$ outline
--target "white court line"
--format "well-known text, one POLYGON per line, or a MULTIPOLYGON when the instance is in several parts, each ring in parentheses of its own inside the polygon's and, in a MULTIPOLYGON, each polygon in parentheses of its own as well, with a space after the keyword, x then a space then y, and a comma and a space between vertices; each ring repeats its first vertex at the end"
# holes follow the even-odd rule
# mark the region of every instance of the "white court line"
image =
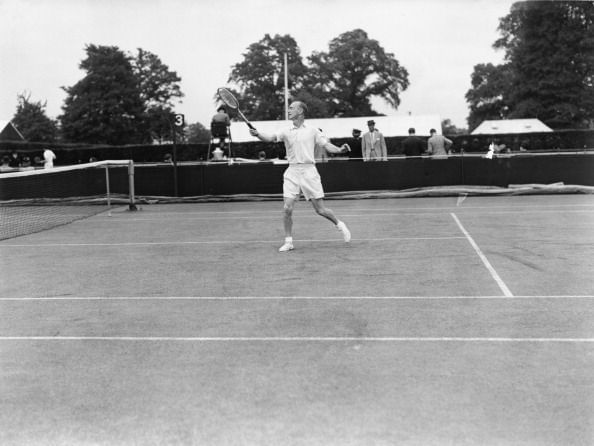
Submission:
MULTIPOLYGON (((218 211, 212 210, 190 211, 168 211, 154 209, 154 213, 150 207, 142 210, 153 215, 161 215, 165 218, 171 215, 178 215, 199 214, 203 215, 218 214, 243 214, 247 213, 252 214, 278 214, 279 212, 277 208, 269 210, 258 210, 248 209, 233 211, 218 211)), ((575 204, 562 204, 514 205, 500 205, 480 206, 464 205, 464 210, 481 209, 498 209, 496 208, 506 209, 546 208, 587 207, 594 207, 594 204, 577 203, 575 204)), ((436 211, 441 210, 445 211, 450 210, 456 210, 460 208, 456 206, 432 207, 402 207, 395 205, 394 207, 388 208, 361 208, 353 209, 350 207, 335 207, 345 210, 349 210, 368 213, 369 212, 383 211, 392 212, 396 209, 409 211, 422 210, 431 210, 436 211)), ((308 212, 312 211, 309 209, 295 209, 295 214, 308 212)), ((207 203, 181 203, 182 205, 191 204, 203 205, 207 203)), ((457 198, 457 196, 453 196, 449 198, 457 198)), ((217 206, 221 203, 215 203, 217 206)))
POLYGON ((594 338, 528 338, 490 337, 232 337, 174 337, 152 336, 35 336, 1 336, 0 341, 119 341, 152 342, 393 342, 416 342, 483 343, 487 342, 494 343, 594 343, 594 338))
MULTIPOLYGON (((170 245, 196 245, 203 244, 207 245, 226 244, 266 244, 273 243, 278 244, 280 240, 203 240, 205 241, 153 242, 131 242, 109 243, 53 243, 31 244, 8 244, 0 243, 0 248, 5 247, 55 247, 72 246, 76 247, 83 246, 117 246, 170 245)), ((441 237, 404 237, 382 238, 354 238, 350 241, 361 241, 374 242, 420 240, 448 240, 463 239, 466 237, 458 236, 445 236, 441 237)), ((342 238, 336 239, 296 239, 293 241, 306 243, 313 242, 344 242, 342 238)))
POLYGON ((451 212, 450 216, 451 215, 457 224, 459 228, 467 238, 471 245, 475 250, 477 254, 481 260, 506 297, 513 297, 513 295, 507 286, 487 259, 473 239, 463 226, 455 214, 451 212))
MULTIPOLYGON (((187 220, 196 221, 225 220, 248 220, 263 219, 278 220, 280 216, 264 215, 234 216, 235 215, 215 216, 192 216, 191 213, 180 213, 186 215, 182 217, 176 216, 175 221, 187 220)), ((358 214, 353 213, 345 214, 341 214, 341 218, 397 217, 402 216, 437 215, 442 215, 449 212, 450 208, 440 210, 436 210, 433 212, 404 212, 376 213, 370 212, 358 214)), ((500 210, 474 213, 473 215, 498 214, 538 214, 543 213, 547 214, 554 213, 593 213, 594 209, 562 210, 537 210, 519 209, 506 211, 500 210)), ((124 216, 115 219, 119 222, 160 221, 166 220, 170 217, 137 217, 127 218, 124 216)), ((308 218, 317 219, 320 217, 315 214, 303 214, 297 215, 298 218, 308 218)), ((110 219, 102 220, 95 219, 94 222, 101 222, 103 223, 111 221, 110 219)), ((468 211, 471 208, 461 208, 468 211)))
POLYGON ((507 300, 528 300, 533 299, 537 300, 554 299, 560 300, 569 299, 594 299, 594 295, 561 295, 543 296, 539 295, 521 296, 503 296, 499 295, 497 296, 316 296, 197 296, 86 296, 55 296, 33 297, 0 297, 0 301, 37 301, 41 302, 46 301, 242 301, 275 300, 303 300, 322 301, 326 300, 330 301, 351 300, 407 300, 496 300, 500 299, 507 300))

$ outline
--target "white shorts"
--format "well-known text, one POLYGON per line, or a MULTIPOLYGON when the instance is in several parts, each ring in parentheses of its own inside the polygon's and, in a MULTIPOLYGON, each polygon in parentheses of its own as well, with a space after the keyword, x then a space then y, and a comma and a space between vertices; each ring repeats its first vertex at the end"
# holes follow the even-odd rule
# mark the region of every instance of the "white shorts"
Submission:
POLYGON ((324 193, 320 176, 314 164, 291 164, 285 171, 283 177, 283 197, 297 199, 302 191, 306 200, 324 198, 324 193))

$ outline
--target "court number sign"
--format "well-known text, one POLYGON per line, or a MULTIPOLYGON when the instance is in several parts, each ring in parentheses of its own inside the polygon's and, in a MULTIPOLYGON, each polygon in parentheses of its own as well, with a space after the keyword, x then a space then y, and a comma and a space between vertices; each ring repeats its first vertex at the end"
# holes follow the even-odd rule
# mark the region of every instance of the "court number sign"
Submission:
POLYGON ((174 117, 174 121, 176 126, 181 127, 183 126, 185 122, 185 118, 184 114, 175 114, 174 117))

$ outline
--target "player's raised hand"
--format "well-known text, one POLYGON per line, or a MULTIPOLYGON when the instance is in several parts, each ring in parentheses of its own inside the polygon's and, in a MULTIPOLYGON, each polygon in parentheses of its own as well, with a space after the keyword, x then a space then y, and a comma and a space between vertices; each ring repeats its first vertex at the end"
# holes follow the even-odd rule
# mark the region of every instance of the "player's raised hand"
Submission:
POLYGON ((345 143, 341 146, 343 153, 347 152, 351 152, 351 149, 349 145, 345 143))

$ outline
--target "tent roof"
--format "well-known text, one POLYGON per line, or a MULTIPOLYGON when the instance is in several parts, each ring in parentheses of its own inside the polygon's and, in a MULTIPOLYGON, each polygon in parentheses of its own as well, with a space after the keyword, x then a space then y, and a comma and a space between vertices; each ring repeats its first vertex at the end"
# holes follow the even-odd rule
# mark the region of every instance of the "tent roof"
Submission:
MULTIPOLYGON (((306 124, 320 128, 328 138, 346 138, 352 136, 352 130, 356 128, 364 133, 368 131, 367 121, 372 119, 376 122, 376 127, 385 137, 402 136, 408 136, 408 128, 415 127, 417 136, 428 136, 431 128, 437 129, 437 133, 441 133, 441 120, 439 115, 413 115, 411 116, 382 116, 360 117, 313 119, 306 119, 306 124)), ((276 121, 252 121, 252 125, 260 131, 264 133, 272 134, 291 125, 290 121, 280 120, 276 121)), ((231 133, 233 142, 245 142, 256 140, 249 133, 249 129, 243 121, 234 122, 231 125, 231 133)))
POLYGON ((537 119, 511 119, 507 120, 485 120, 475 129, 471 133, 472 135, 483 134, 499 134, 520 133, 543 132, 552 132, 553 130, 547 126, 541 121, 537 119))
POLYGON ((24 140, 24 137, 12 123, 11 121, 7 120, 0 120, 0 140, 24 140))

